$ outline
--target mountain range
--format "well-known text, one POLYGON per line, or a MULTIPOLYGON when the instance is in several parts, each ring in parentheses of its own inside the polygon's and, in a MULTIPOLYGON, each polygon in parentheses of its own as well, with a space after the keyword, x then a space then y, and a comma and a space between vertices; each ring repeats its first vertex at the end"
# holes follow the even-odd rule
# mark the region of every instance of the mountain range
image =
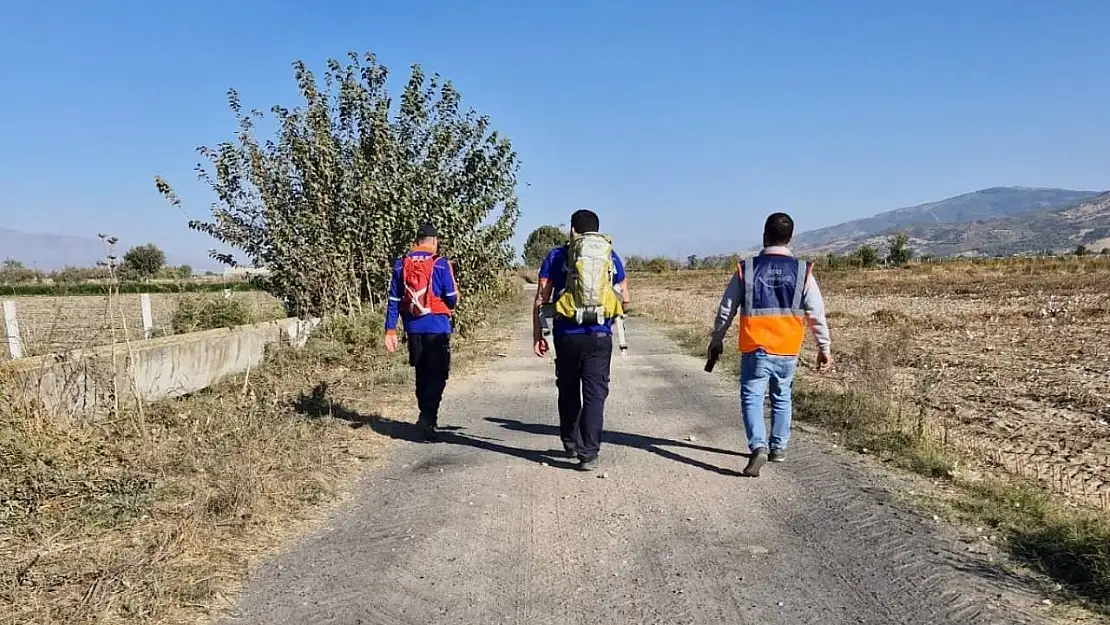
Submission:
MULTIPOLYGON (((906 233, 910 238, 910 246, 916 255, 1006 255, 1046 251, 1074 251, 1079 244, 1095 252, 1110 247, 1110 192, 1023 187, 996 187, 964 194, 943 200, 894 210, 869 217, 797 234, 792 244, 796 251, 810 254, 850 252, 867 243, 882 248, 894 233, 906 233)), ((104 244, 96 239, 48 234, 31 234, 0 228, 0 260, 14 258, 28 266, 47 271, 73 266, 92 266, 105 256, 104 244)), ((172 263, 193 261, 194 266, 212 264, 199 259, 171 259, 172 263)))
POLYGON ((894 210, 870 217, 798 234, 792 243, 795 250, 806 253, 849 252, 864 244, 883 246, 891 235, 902 232, 910 236, 910 246, 917 255, 1006 255, 1044 251, 1073 251, 1080 243, 1096 251, 1110 246, 1110 193, 1027 187, 995 187, 961 195, 944 200, 894 210))
MULTIPOLYGON (((0 228, 0 260, 13 259, 22 262, 26 267, 48 272, 63 269, 67 266, 92 267, 99 261, 105 260, 108 246, 97 238, 40 233, 29 233, 0 228)), ((163 248, 166 252, 168 265, 190 264, 197 271, 220 268, 217 263, 198 254, 182 254, 177 250, 163 248)), ((120 259, 130 246, 121 245, 115 250, 120 259)))
POLYGON ((89 267, 104 259, 106 254, 106 245, 97 239, 49 234, 26 233, 7 229, 0 229, 0 260, 13 259, 22 262, 26 267, 47 271, 62 269, 66 266, 89 267))

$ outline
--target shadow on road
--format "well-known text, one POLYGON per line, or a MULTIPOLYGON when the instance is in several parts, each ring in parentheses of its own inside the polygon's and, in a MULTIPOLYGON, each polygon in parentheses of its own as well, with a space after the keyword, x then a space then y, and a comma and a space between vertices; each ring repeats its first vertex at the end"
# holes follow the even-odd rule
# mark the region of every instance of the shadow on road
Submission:
MULTIPOLYGON (((603 444, 617 445, 644 450, 670 460, 726 476, 741 476, 740 472, 720 467, 673 452, 665 447, 676 447, 745 458, 748 454, 736 451, 699 445, 689 442, 616 431, 604 431, 602 437, 603 444)), ((517 420, 490 417, 485 420, 510 430, 553 437, 557 440, 559 436, 558 426, 536 423, 527 423, 517 420)))
MULTIPOLYGON (((392 419, 376 413, 362 414, 328 398, 328 386, 325 381, 315 386, 310 394, 301 393, 291 406, 299 414, 313 418, 335 418, 346 422, 353 428, 369 427, 377 433, 394 439, 417 443, 426 442, 417 424, 392 419)), ((603 444, 617 445, 644 450, 670 460, 726 476, 741 476, 738 471, 720 467, 676 453, 664 447, 676 447, 740 457, 748 457, 745 453, 699 445, 688 442, 607 430, 603 435, 603 444)), ((563 453, 562 449, 543 451, 508 446, 489 438, 462 434, 459 427, 443 427, 438 430, 440 443, 459 445, 502 454, 558 468, 575 468, 575 463, 559 458, 563 453)), ((552 437, 555 442, 559 440, 558 426, 524 422, 517 420, 491 417, 484 420, 509 430, 552 437)))
MULTIPOLYGON (((340 403, 334 402, 327 397, 328 386, 325 381, 315 386, 310 395, 300 394, 291 406, 297 413, 313 418, 324 418, 329 417, 345 421, 353 428, 357 429, 368 426, 378 434, 394 439, 417 443, 426 443, 423 433, 415 423, 395 420, 376 413, 364 414, 348 408, 340 403)), ((440 442, 471 447, 482 450, 494 452, 558 468, 572 468, 577 465, 568 461, 555 459, 562 454, 562 450, 538 451, 507 446, 486 438, 466 435, 459 432, 462 428, 447 426, 438 429, 440 442)))

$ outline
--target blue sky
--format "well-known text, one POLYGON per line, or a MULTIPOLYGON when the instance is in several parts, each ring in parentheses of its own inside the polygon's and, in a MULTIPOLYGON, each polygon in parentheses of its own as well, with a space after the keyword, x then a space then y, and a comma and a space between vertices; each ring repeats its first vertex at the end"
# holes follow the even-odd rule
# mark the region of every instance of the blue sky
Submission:
POLYGON ((224 92, 234 86, 250 108, 297 102, 289 63, 301 58, 315 68, 351 50, 374 51, 401 81, 414 61, 455 81, 468 104, 489 115, 513 141, 523 161, 520 238, 540 223, 562 223, 576 207, 594 207, 624 253, 707 253, 754 241, 767 211, 788 210, 801 231, 998 184, 1110 189, 1110 36, 1110 4, 1102 0, 901 2, 894 0, 513 2, 197 1, 173 3, 8 0, 0 11, 0 228, 88 236, 108 230, 128 245, 154 241, 181 263, 202 260, 211 240, 185 229, 186 216, 168 207, 154 191, 151 177, 161 173, 177 187, 191 215, 202 216, 210 198, 194 179, 195 147, 229 138, 234 129, 224 92))

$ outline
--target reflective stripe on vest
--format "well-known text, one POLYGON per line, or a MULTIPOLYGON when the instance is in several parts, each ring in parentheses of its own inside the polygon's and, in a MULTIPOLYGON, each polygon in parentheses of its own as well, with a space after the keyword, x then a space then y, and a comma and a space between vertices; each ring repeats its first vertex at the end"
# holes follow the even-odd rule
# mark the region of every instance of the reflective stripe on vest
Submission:
POLYGON ((740 307, 739 348, 742 353, 749 353, 761 349, 772 355, 795 356, 800 353, 805 331, 805 312, 801 305, 808 269, 806 261, 786 256, 763 255, 739 262, 737 270, 744 287, 743 300, 740 307), (767 270, 793 273, 781 275, 783 279, 778 285, 768 284, 764 278, 767 270))

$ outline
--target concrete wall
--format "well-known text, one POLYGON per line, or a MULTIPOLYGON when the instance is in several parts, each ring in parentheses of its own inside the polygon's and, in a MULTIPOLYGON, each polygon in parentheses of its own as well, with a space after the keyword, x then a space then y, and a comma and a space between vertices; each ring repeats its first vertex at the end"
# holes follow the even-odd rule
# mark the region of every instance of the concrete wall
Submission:
POLYGON ((26 400, 37 401, 51 413, 76 416, 101 412, 114 404, 113 393, 117 388, 121 406, 133 401, 136 395, 146 402, 181 395, 204 389, 226 377, 256 367, 262 362, 268 346, 283 342, 301 348, 319 320, 282 319, 277 321, 132 342, 130 346, 123 344, 21 359, 0 364, 0 373, 26 400))
MULTIPOLYGON (((1 302, 15 307, 24 356, 31 356, 86 349, 122 340, 125 336, 134 341, 144 339, 144 321, 142 315, 141 294, 120 294, 110 299, 102 295, 0 297, 1 302)), ((174 336, 172 325, 173 315, 183 297, 220 297, 220 293, 149 293, 152 337, 174 336)), ((254 320, 277 319, 285 316, 281 303, 268 292, 231 292, 232 298, 244 303, 254 320)), ((0 361, 9 360, 5 323, 0 319, 0 361)))

